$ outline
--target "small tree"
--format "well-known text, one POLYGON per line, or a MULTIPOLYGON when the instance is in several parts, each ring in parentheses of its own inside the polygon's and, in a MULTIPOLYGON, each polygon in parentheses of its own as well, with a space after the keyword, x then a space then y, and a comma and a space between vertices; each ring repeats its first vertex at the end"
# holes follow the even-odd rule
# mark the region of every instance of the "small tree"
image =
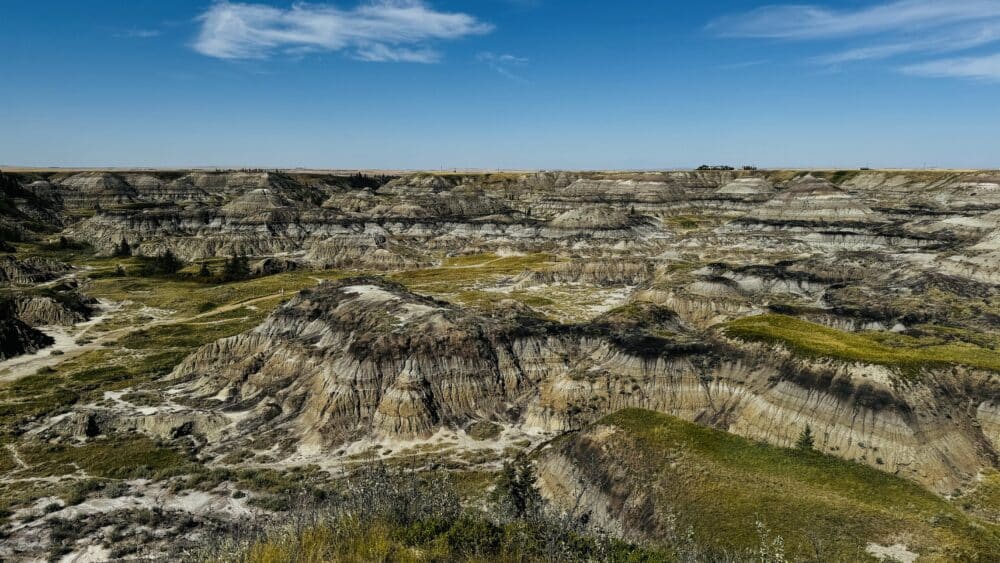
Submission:
POLYGON ((115 277, 124 277, 127 275, 126 274, 125 270, 121 264, 118 264, 114 273, 115 277))
POLYGON ((114 257, 128 257, 132 256, 132 250, 128 242, 123 238, 118 246, 114 249, 113 254, 114 257))
POLYGON ((814 436, 809 424, 807 423, 796 441, 796 448, 803 450, 814 450, 814 436))
POLYGON ((224 281, 238 281, 246 279, 250 277, 249 259, 245 256, 233 256, 225 261, 223 272, 223 277, 224 281))
POLYGON ((200 267, 199 276, 204 278, 211 277, 212 273, 208 266, 207 262, 202 261, 200 267))
POLYGON ((505 463, 501 477, 494 492, 494 499, 509 516, 514 519, 524 519, 536 515, 542 506, 541 496, 535 485, 535 480, 530 463, 525 459, 520 459, 514 462, 505 463))
POLYGON ((172 251, 168 249, 159 255, 150 259, 145 259, 142 269, 142 274, 146 276, 168 275, 172 275, 179 271, 183 266, 183 262, 180 261, 172 251))
POLYGON ((158 257, 158 269, 165 274, 173 274, 180 270, 183 266, 183 264, 169 248, 158 257))

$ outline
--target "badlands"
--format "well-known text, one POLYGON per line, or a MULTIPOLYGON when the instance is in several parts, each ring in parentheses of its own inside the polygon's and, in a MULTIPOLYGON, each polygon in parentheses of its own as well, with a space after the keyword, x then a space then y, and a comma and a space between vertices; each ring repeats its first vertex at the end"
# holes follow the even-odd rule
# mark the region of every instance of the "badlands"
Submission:
MULTIPOLYGON (((997 561, 1000 535, 1000 171, 736 171, 461 173, 382 173, 266 171, 87 171, 0 173, 0 437, 0 560, 170 559, 263 561, 254 550, 282 547, 290 523, 356 502, 368 475, 406 489, 411 507, 451 490, 457 502, 446 527, 414 540, 419 516, 386 536, 382 560, 997 561), (470 555, 453 520, 534 539, 539 547, 500 554, 501 539, 470 555)), ((326 554, 329 559, 375 558, 369 551, 326 554)))

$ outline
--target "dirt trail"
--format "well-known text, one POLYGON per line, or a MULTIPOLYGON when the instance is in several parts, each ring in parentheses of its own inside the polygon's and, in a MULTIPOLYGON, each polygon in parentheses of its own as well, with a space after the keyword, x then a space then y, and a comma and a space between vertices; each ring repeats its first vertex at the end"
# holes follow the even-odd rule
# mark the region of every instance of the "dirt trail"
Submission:
POLYGON ((29 468, 29 465, 20 457, 18 452, 13 444, 8 444, 4 447, 9 450, 15 462, 23 469, 29 468))
POLYGON ((88 325, 83 331, 70 337, 66 335, 60 335, 55 346, 49 347, 33 354, 16 357, 0 362, 0 382, 10 382, 35 373, 41 368, 52 367, 86 352, 102 348, 106 345, 135 332, 160 326, 186 323, 235 310, 250 305, 284 296, 285 292, 279 292, 217 307, 208 311, 190 317, 158 319, 138 326, 129 326, 102 333, 83 345, 75 342, 85 335, 92 327, 105 318, 103 315, 76 326, 88 325), (62 354, 52 355, 58 349, 62 354))

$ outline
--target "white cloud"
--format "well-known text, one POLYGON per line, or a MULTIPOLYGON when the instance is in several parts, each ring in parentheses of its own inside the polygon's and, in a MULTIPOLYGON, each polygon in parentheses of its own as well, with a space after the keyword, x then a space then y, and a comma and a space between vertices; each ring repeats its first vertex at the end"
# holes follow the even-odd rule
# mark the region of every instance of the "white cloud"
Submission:
POLYGON ((716 19, 708 25, 708 29, 723 36, 759 38, 814 39, 867 35, 885 32, 913 31, 933 28, 959 23, 1000 17, 1000 0, 899 0, 854 10, 835 10, 819 6, 803 5, 764 6, 743 14, 729 15, 716 19))
POLYGON ((1000 81, 1000 53, 976 57, 965 57, 934 60, 927 62, 905 66, 901 68, 904 73, 917 76, 962 78, 992 81, 1000 81))
POLYGON ((193 48, 206 56, 227 59, 243 59, 264 58, 277 53, 298 53, 324 51, 348 51, 356 58, 367 61, 436 62, 441 56, 427 44, 437 40, 450 40, 490 32, 494 27, 467 14, 436 11, 420 0, 377 0, 346 10, 323 4, 294 4, 291 8, 283 9, 261 4, 217 2, 199 17, 201 28, 193 48))

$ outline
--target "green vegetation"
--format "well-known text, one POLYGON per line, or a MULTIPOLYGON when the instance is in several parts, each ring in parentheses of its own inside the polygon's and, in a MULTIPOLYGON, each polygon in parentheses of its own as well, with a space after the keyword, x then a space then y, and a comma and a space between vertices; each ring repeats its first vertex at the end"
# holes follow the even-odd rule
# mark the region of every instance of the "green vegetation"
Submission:
POLYGON ((69 475, 81 470, 94 477, 110 479, 127 479, 150 477, 157 472, 187 464, 187 459, 175 450, 158 445, 146 437, 118 437, 113 439, 95 440, 79 446, 45 444, 41 443, 23 445, 18 448, 20 456, 30 467, 31 475, 35 477, 69 475))
POLYGON ((585 285, 552 285, 542 289, 503 291, 492 290, 500 283, 508 283, 511 278, 530 271, 543 271, 559 262, 558 258, 542 253, 519 256, 502 257, 487 253, 448 258, 441 267, 420 269, 391 274, 386 277, 405 286, 412 291, 450 301, 460 305, 485 311, 492 311, 502 300, 514 300, 534 309, 544 316, 566 322, 584 321, 593 315, 592 308, 601 305, 612 291, 600 289, 585 285))
POLYGON ((226 282, 240 281, 247 279, 251 276, 251 271, 248 258, 245 256, 233 256, 225 261, 223 268, 222 280, 226 282))
POLYGON ((974 488, 958 499, 958 504, 966 511, 995 524, 1000 524, 1000 471, 994 470, 987 470, 980 477, 974 488))
MULTIPOLYGON (((92 280, 90 294, 119 301, 130 301, 147 306, 176 311, 175 315, 190 318, 185 322, 167 322, 125 335, 118 340, 119 348, 92 350, 37 373, 0 386, 0 433, 11 435, 21 422, 48 414, 55 414, 81 401, 99 400, 104 392, 158 380, 198 347, 218 339, 238 334, 256 325, 284 298, 290 298, 295 290, 316 285, 314 277, 339 277, 337 272, 322 273, 289 273, 232 284, 208 285, 183 280, 130 278, 92 280), (218 303, 239 303, 260 298, 251 308, 239 307, 212 314, 218 303), (280 293, 287 286, 288 293, 280 293)), ((116 321, 101 323, 100 328, 106 330, 137 325, 146 321, 134 315, 122 315, 116 321)))
POLYGON ((1000 548, 1000 527, 971 518, 919 485, 872 468, 813 451, 773 447, 654 412, 630 408, 605 418, 599 423, 614 426, 625 432, 612 438, 615 456, 629 460, 639 473, 634 479, 656 493, 656 505, 674 511, 681 530, 691 527, 698 542, 739 550, 753 546, 759 541, 752 524, 758 519, 784 539, 786 553, 794 559, 813 558, 824 561, 852 561, 866 559, 863 548, 868 542, 895 543, 895 538, 906 536, 910 549, 923 553, 930 560, 986 560, 1000 548))
POLYGON ((796 447, 801 450, 809 451, 814 449, 815 439, 811 428, 809 424, 806 424, 796 441, 796 447))
POLYGON ((794 353, 810 357, 827 357, 854 362, 861 362, 899 368, 904 374, 915 375, 921 368, 947 365, 963 365, 1000 372, 1000 351, 966 343, 929 343, 918 338, 899 335, 888 336, 871 333, 848 333, 786 315, 768 314, 735 320, 725 325, 724 330, 727 335, 740 339, 778 344, 783 345, 794 353))
POLYGON ((156 351, 141 355, 120 351, 97 350, 83 354, 64 363, 55 369, 44 369, 35 374, 0 385, 0 435, 13 435, 23 421, 34 419, 42 415, 56 414, 82 400, 98 400, 105 390, 112 390, 155 379, 169 372, 186 354, 187 350, 156 351))
POLYGON ((172 276, 181 270, 185 265, 180 261, 172 251, 169 249, 158 255, 153 257, 138 257, 141 264, 138 274, 144 277, 167 276, 172 276))
MULTIPOLYGON (((130 301, 150 307, 172 311, 181 316, 193 316, 207 311, 206 305, 218 306, 241 303, 249 300, 273 297, 273 301, 258 302, 253 305, 264 310, 280 304, 280 298, 289 299, 299 290, 315 286, 318 280, 327 279, 333 280, 345 277, 349 273, 338 271, 294 271, 232 283, 214 283, 210 280, 200 280, 194 275, 189 278, 176 278, 154 279, 135 277, 95 279, 86 293, 95 297, 118 301, 130 301)), ((200 266, 191 265, 195 274, 200 266)))
POLYGON ((541 268, 556 261, 553 257, 547 254, 538 253, 521 256, 500 257, 493 254, 470 255, 447 259, 441 267, 412 270, 390 275, 389 278, 413 289, 451 292, 463 286, 473 286, 478 283, 494 280, 502 276, 514 276, 528 270, 541 268))
POLYGON ((0 474, 6 473, 19 467, 11 451, 6 447, 0 447, 0 474))
POLYGON ((666 554, 631 546, 623 542, 608 542, 607 547, 598 540, 575 534, 561 534, 520 522, 497 524, 480 515, 468 514, 451 521, 434 519, 418 520, 404 526, 390 521, 363 521, 347 518, 317 523, 305 528, 276 531, 237 554, 212 556, 206 559, 213 562, 281 563, 292 561, 324 561, 333 562, 382 561, 400 563, 436 561, 469 562, 501 562, 598 561, 640 563, 667 562, 675 559, 666 554))
POLYGON ((671 215, 663 218, 663 223, 672 230, 688 231, 711 228, 719 225, 723 221, 718 217, 707 215, 671 215))

